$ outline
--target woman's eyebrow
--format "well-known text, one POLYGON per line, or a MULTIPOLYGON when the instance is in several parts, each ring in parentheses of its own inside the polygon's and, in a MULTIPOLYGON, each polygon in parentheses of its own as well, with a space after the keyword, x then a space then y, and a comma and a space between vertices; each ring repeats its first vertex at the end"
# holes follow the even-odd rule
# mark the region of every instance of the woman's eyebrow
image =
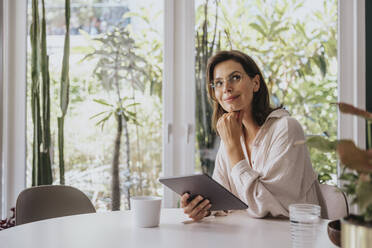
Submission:
MULTIPOLYGON (((227 76, 230 77, 235 73, 238 72, 239 73, 243 73, 241 72, 236 70, 232 72, 227 76)), ((217 77, 214 79, 222 79, 222 77, 217 77)))
POLYGON ((231 72, 229 75, 230 78, 234 73, 238 72, 239 73, 243 73, 241 72, 236 70, 236 71, 231 72))

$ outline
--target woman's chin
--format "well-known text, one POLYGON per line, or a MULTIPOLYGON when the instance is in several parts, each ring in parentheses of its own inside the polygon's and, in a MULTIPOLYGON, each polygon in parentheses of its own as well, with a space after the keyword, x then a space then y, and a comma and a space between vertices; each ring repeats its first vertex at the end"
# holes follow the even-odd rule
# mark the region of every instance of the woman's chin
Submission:
POLYGON ((237 106, 231 105, 227 106, 225 106, 224 110, 228 112, 236 112, 241 110, 242 108, 237 106))

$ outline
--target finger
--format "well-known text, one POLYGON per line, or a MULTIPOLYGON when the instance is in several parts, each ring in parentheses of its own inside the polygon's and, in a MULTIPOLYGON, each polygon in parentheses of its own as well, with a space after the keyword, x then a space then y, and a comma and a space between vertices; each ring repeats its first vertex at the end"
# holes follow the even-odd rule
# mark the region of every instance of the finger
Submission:
POLYGON ((181 200, 181 207, 183 208, 187 206, 188 204, 187 203, 187 199, 189 199, 190 195, 187 193, 186 193, 182 195, 181 200))
POLYGON ((240 120, 242 115, 243 115, 243 112, 241 111, 235 111, 237 112, 233 112, 233 116, 232 116, 234 120, 239 121, 240 120))
POLYGON ((229 118, 230 123, 237 122, 239 121, 239 111, 237 112, 232 112, 229 118))
POLYGON ((231 120, 232 118, 230 112, 229 115, 228 115, 224 118, 223 123, 223 124, 227 125, 226 124, 232 121, 231 120))
POLYGON ((235 112, 231 112, 226 114, 226 119, 230 119, 229 120, 233 118, 234 118, 235 114, 235 112))
POLYGON ((200 220, 207 216, 209 212, 208 210, 210 209, 212 205, 210 204, 209 204, 203 208, 202 211, 198 212, 200 213, 194 217, 193 220, 198 221, 196 220, 200 220))
POLYGON ((202 219, 208 215, 210 211, 208 210, 210 209, 212 205, 210 204, 209 204, 203 208, 197 215, 192 218, 195 221, 201 220, 202 219))
POLYGON ((233 120, 237 120, 238 122, 239 118, 240 111, 235 111, 233 112, 232 113, 233 120))
POLYGON ((209 204, 209 200, 206 199, 204 200, 194 208, 192 212, 191 212, 189 216, 191 217, 189 218, 191 218, 200 214, 200 210, 201 212, 204 208, 205 207, 209 204))
POLYGON ((197 196, 193 199, 190 202, 190 199, 186 208, 185 207, 185 212, 189 214, 193 211, 193 210, 199 203, 203 201, 203 197, 199 195, 197 196))
POLYGON ((194 217, 192 217, 193 221, 198 221, 202 220, 206 215, 207 217, 207 213, 209 212, 205 211, 204 212, 200 212, 202 213, 194 217))
POLYGON ((199 195, 196 197, 190 202, 188 204, 184 209, 184 213, 189 214, 191 213, 193 209, 197 206, 199 202, 203 200, 203 199, 204 198, 199 195))
POLYGON ((231 112, 227 113, 226 113, 222 115, 219 119, 221 119, 221 121, 223 121, 229 118, 230 115, 231 117, 231 112))

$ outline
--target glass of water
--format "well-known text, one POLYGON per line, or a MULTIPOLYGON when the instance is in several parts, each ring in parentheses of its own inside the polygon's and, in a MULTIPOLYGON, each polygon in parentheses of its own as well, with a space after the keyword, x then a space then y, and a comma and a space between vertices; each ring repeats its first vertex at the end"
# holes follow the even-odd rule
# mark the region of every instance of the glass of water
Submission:
POLYGON ((318 234, 320 218, 320 213, 321 209, 319 205, 309 204, 291 204, 289 207, 290 222, 291 228, 292 247, 295 248, 300 248, 298 247, 305 248, 316 247, 316 243, 318 234))

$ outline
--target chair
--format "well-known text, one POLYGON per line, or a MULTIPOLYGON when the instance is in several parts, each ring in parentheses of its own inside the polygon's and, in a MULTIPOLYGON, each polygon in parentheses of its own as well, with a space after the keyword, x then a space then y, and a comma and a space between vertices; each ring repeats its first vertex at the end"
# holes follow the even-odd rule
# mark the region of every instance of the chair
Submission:
POLYGON ((324 184, 316 184, 318 185, 317 189, 317 193, 319 201, 321 208, 321 217, 326 219, 333 220, 340 219, 348 215, 349 215, 349 209, 347 199, 343 192, 335 186, 324 184))
POLYGON ((94 207, 86 195, 78 189, 69 186, 55 185, 47 185, 43 186, 40 186, 28 188, 21 192, 17 198, 16 207, 16 225, 19 225, 31 222, 52 218, 87 213, 95 213, 96 211, 94 207))

